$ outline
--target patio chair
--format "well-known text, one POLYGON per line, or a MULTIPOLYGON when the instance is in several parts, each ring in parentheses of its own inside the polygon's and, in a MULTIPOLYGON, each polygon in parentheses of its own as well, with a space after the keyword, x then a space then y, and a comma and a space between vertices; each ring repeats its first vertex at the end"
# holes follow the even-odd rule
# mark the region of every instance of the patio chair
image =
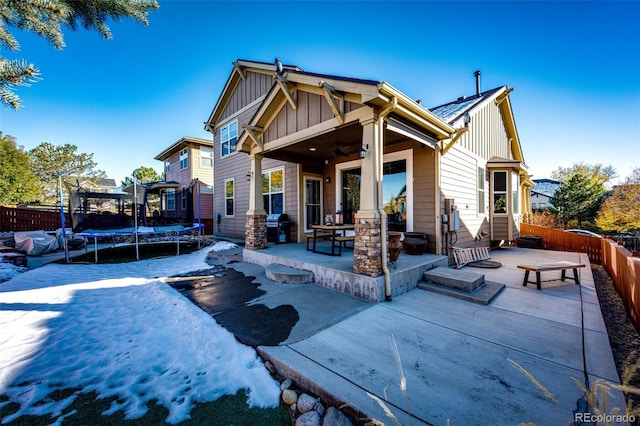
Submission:
POLYGON ((490 261, 489 250, 487 247, 470 248, 462 248, 452 247, 453 251, 454 259, 456 263, 456 269, 460 269, 464 266, 468 266, 486 268, 497 268, 503 266, 498 262, 490 261))

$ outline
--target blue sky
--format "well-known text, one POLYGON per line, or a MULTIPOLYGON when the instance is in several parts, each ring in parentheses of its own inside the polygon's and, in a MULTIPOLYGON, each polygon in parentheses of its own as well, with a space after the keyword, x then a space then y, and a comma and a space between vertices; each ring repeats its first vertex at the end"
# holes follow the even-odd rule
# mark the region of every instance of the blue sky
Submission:
POLYGON ((146 166, 161 171, 161 163, 152 158, 184 135, 211 139, 211 135, 202 129, 231 71, 231 62, 239 58, 273 62, 275 57, 308 71, 385 81, 431 108, 475 91, 474 70, 481 70, 482 91, 504 85, 514 88, 511 99, 526 162, 535 179, 549 177, 553 170, 580 162, 614 166, 622 178, 640 165, 640 2, 590 1, 391 2, 383 1, 332 2, 328 1, 242 2, 159 0, 160 9, 150 14, 148 28, 130 20, 111 23, 113 40, 103 40, 96 32, 65 30, 66 48, 58 51, 42 39, 23 31, 14 31, 21 45, 20 53, 0 52, 7 58, 24 58, 40 68, 43 79, 31 87, 18 89, 25 108, 15 111, 0 107, 0 130, 17 138, 28 150, 43 142, 77 145, 81 152, 94 153, 94 161, 119 183, 137 167, 146 166))

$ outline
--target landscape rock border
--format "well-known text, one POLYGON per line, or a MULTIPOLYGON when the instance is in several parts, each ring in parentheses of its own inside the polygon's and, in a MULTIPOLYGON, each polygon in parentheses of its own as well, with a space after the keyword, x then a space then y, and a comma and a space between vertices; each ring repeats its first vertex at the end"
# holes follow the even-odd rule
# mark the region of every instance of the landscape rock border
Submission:
POLYGON ((279 371, 270 360, 265 360, 264 365, 274 378, 280 382, 281 396, 281 401, 288 406, 292 421, 295 426, 335 426, 372 425, 376 424, 363 414, 319 388, 302 383, 294 383, 291 378, 284 377, 283 370, 279 371), (313 388, 322 395, 314 395, 310 388, 313 388))

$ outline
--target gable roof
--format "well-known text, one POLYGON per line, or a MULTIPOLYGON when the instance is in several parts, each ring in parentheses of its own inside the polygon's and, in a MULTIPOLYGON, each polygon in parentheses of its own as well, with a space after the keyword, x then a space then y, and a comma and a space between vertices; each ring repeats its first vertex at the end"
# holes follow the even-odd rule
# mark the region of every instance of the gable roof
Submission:
POLYGON ((154 157, 154 159, 162 161, 170 157, 173 153, 186 147, 191 144, 195 144, 212 147, 214 141, 206 139, 185 136, 181 138, 177 141, 165 149, 160 153, 154 157))
POLYGON ((102 178, 95 181, 96 186, 104 187, 108 187, 115 188, 116 184, 115 179, 107 178, 102 178))
POLYGON ((493 96, 500 90, 507 86, 502 86, 480 93, 479 95, 467 96, 463 96, 454 101, 436 107, 430 108, 431 112, 432 112, 446 122, 452 124, 461 118, 485 100, 493 96))
POLYGON ((430 110, 444 121, 453 126, 457 122, 462 121, 467 114, 472 115, 490 102, 495 102, 502 114, 506 131, 511 141, 511 151, 514 159, 524 163, 524 157, 511 106, 509 95, 513 90, 505 85, 485 91, 475 95, 467 97, 463 96, 454 101, 432 108, 430 110))
MULTIPOLYGON (((437 140, 455 139, 456 135, 464 133, 461 124, 466 114, 472 115, 490 102, 494 102, 501 112, 505 128, 511 144, 510 149, 514 160, 525 163, 510 103, 509 94, 513 89, 503 86, 488 90, 472 96, 459 98, 454 101, 429 109, 384 81, 380 81, 308 72, 296 66, 239 59, 233 63, 233 69, 218 100, 205 125, 206 130, 212 132, 222 116, 237 86, 245 78, 247 70, 274 76, 274 83, 261 102, 260 106, 251 120, 246 124, 250 127, 265 129, 290 96, 285 87, 289 84, 295 88, 316 93, 326 84, 330 90, 341 94, 343 99, 369 106, 392 110, 393 117, 399 118, 407 125, 415 125, 415 129, 428 131, 437 140), (281 72, 276 72, 281 65, 281 72)), ((249 136, 245 130, 240 130, 237 147, 238 151, 246 151, 245 142, 249 142, 249 136)))
POLYGON ((550 197, 552 197, 560 186, 561 182, 556 180, 548 179, 533 179, 532 182, 536 185, 531 191, 550 197))
MULTIPOLYGON (((232 95, 235 88, 241 80, 245 79, 244 71, 248 69, 253 71, 267 73, 276 73, 276 63, 271 63, 241 59, 232 62, 233 69, 227 80, 219 98, 208 119, 204 124, 205 130, 210 131, 210 124, 216 124, 228 103, 232 95)), ((283 72, 296 71, 303 71, 295 65, 286 65, 282 64, 283 72)))

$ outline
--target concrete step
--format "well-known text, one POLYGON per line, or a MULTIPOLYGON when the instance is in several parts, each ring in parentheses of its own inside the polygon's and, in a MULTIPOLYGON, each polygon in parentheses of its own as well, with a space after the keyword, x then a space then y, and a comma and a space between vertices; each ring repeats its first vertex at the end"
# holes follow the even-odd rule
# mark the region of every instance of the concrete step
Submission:
POLYGON ((284 265, 275 263, 268 264, 265 269, 267 278, 278 283, 298 284, 314 283, 314 276, 313 272, 299 269, 284 265))
POLYGON ((468 301, 481 304, 489 304, 505 286, 504 284, 493 282, 485 281, 481 286, 477 287, 474 291, 470 292, 429 282, 422 282, 417 284, 417 288, 430 291, 468 301))
POLYGON ((423 273, 423 281, 430 282, 441 286, 453 288, 468 292, 472 292, 473 291, 484 283, 484 274, 468 271, 458 270, 442 267, 438 267, 427 271, 423 273))

